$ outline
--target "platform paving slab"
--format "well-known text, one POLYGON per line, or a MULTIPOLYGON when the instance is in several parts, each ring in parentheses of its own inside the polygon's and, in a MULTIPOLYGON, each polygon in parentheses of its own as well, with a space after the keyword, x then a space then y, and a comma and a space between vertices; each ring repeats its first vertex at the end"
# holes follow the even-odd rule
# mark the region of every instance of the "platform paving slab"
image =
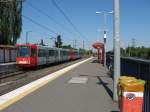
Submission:
POLYGON ((21 100, 7 108, 2 111, 3 112, 119 112, 118 109, 118 104, 112 101, 112 79, 107 75, 107 71, 106 70, 103 66, 96 63, 95 58, 94 58, 83 64, 68 72, 64 75, 42 87, 36 91, 25 97, 21 100), (72 79, 74 83, 70 83, 71 81, 72 79))

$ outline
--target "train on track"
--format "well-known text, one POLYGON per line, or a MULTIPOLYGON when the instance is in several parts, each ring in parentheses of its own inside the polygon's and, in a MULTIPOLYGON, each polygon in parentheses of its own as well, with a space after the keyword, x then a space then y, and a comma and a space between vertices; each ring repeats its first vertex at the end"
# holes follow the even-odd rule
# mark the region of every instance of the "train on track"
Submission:
POLYGON ((25 68, 30 67, 34 67, 42 65, 47 65, 53 63, 57 63, 61 62, 68 61, 80 58, 80 54, 79 50, 69 49, 57 48, 53 48, 46 46, 37 45, 33 44, 18 44, 17 47, 17 51, 16 64, 20 66, 25 68))

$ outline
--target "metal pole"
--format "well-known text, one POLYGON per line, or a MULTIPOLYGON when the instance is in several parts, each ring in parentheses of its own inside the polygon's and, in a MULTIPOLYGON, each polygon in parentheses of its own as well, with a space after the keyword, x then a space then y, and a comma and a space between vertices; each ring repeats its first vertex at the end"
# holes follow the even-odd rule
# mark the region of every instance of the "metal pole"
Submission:
POLYGON ((26 34, 26 45, 28 42, 28 36, 29 32, 33 32, 31 31, 27 31, 26 34))
POLYGON ((100 65, 100 48, 97 49, 98 57, 98 62, 100 65))
POLYGON ((75 40, 75 48, 76 50, 76 46, 77 40, 75 40))
POLYGON ((26 32, 26 45, 28 42, 28 32, 26 32))
POLYGON ((107 39, 106 34, 106 30, 104 30, 104 36, 103 34, 104 44, 104 65, 106 68, 106 37, 107 39))
POLYGON ((72 44, 73 48, 74 50, 74 39, 72 44))
POLYGON ((104 32, 106 29, 106 18, 107 14, 105 13, 103 13, 104 19, 104 24, 103 28, 104 26, 104 32))
POLYGON ((114 76, 113 91, 113 99, 114 101, 118 101, 117 90, 118 79, 120 75, 120 17, 119 12, 120 14, 119 8, 119 4, 120 0, 114 0, 114 76))
POLYGON ((107 19, 107 14, 109 14, 109 12, 107 13, 103 13, 104 19, 104 27, 103 25, 104 29, 103 33, 104 45, 104 65, 106 68, 106 25, 107 21, 106 23, 107 19))
POLYGON ((55 45, 56 41, 56 38, 54 36, 54 47, 56 47, 56 43, 55 45))
POLYGON ((60 48, 60 42, 58 42, 58 38, 57 37, 58 48, 60 48))
POLYGON ((83 50, 84 48, 84 39, 83 41, 83 50))
POLYGON ((105 12, 104 14, 104 32, 102 33, 104 33, 103 37, 104 41, 104 50, 103 48, 104 52, 104 66, 106 66, 106 49, 105 51, 106 45, 106 40, 105 42, 106 37, 105 39, 106 33, 106 16, 107 16, 105 12))

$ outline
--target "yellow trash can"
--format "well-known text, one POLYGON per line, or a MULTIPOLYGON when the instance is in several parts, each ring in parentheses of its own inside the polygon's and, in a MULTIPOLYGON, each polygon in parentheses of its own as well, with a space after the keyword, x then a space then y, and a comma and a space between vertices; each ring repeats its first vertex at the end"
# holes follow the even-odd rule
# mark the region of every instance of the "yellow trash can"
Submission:
POLYGON ((144 80, 140 80, 133 77, 124 77, 120 78, 120 83, 119 81, 120 85, 119 83, 120 88, 119 88, 121 92, 120 99, 120 112, 142 112, 143 98, 144 88, 145 82, 144 80))

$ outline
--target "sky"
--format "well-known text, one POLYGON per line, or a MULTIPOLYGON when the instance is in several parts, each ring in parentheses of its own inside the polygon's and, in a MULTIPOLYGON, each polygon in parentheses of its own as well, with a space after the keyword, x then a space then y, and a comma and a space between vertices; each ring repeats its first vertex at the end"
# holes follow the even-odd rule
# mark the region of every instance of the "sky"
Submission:
MULTIPOLYGON (((73 44, 76 39, 76 44, 77 48, 83 48, 83 40, 85 49, 91 49, 93 43, 98 41, 103 42, 103 37, 102 32, 104 29, 104 20, 102 14, 97 14, 94 12, 99 11, 105 13, 113 11, 113 0, 55 0, 58 6, 65 14, 69 19, 73 25, 73 26, 69 23, 63 15, 54 4, 51 0, 26 0, 23 4, 23 9, 22 13, 23 17, 23 21, 22 32, 18 43, 25 43, 26 36, 26 32, 28 32, 28 42, 33 43, 39 43, 42 38, 45 44, 52 46, 54 45, 54 39, 49 38, 55 37, 59 34, 61 35, 62 39, 64 45, 73 44)), ((132 45, 132 40, 135 39, 135 46, 143 46, 150 47, 150 0, 120 0, 120 35, 121 47, 127 47, 128 45, 132 45)), ((106 23, 105 28, 107 32, 107 51, 113 49, 113 14, 108 14, 106 18, 106 23)))

